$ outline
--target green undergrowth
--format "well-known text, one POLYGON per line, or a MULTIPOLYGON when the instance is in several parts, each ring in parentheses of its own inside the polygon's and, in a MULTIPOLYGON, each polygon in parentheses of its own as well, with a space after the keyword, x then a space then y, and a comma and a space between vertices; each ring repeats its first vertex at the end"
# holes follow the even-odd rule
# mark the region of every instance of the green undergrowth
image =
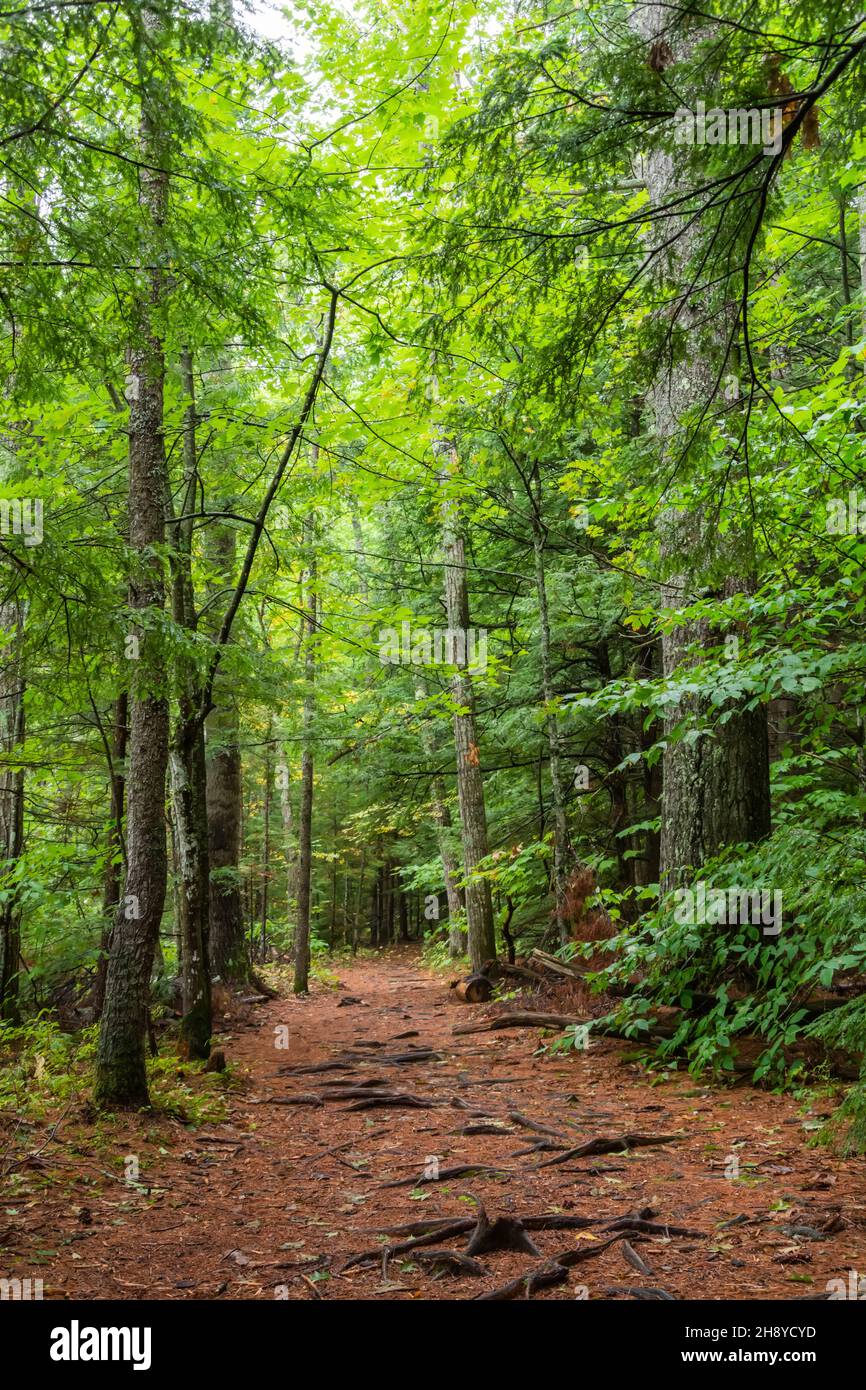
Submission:
MULTIPOLYGON (((74 1107, 89 1106, 99 1026, 93 1025, 73 1034, 64 1032, 54 1020, 42 1014, 19 1026, 0 1024, 0 1114, 7 1112, 33 1123, 48 1122, 74 1107)), ((165 1040, 158 1056, 147 1059, 148 1083, 152 1106, 190 1124, 212 1124, 226 1119, 229 1092, 240 1083, 236 1070, 229 1064, 224 1072, 205 1073, 204 1063, 182 1061, 174 1054, 170 1040, 165 1040)))

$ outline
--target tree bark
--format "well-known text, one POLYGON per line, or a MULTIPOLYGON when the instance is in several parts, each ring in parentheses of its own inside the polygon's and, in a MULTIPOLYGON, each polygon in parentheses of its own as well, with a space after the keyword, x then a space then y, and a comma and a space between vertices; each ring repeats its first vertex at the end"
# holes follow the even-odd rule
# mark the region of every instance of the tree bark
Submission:
POLYGON ((542 495, 540 471, 536 468, 536 498, 531 498, 535 579, 538 608, 542 685, 548 746, 554 826, 554 860, 553 864, 555 916, 560 943, 564 945, 570 940, 566 916, 566 889, 570 843, 561 772, 559 726, 556 712, 551 657, 551 643, 544 560, 545 532, 542 520, 542 495))
MULTIPOLYGON (((178 899, 182 994, 182 1016, 178 1046, 182 1057, 203 1060, 209 1056, 212 1025, 210 968, 208 956, 209 916, 209 865, 204 726, 200 715, 201 691, 194 664, 186 652, 181 652, 176 671, 179 689, 179 709, 171 741, 169 760, 175 847, 180 876, 178 899)), ((173 522, 170 491, 167 495, 167 519, 172 525, 174 543, 172 555, 172 602, 174 622, 191 635, 197 631, 197 618, 192 573, 192 519, 197 491, 198 473, 195 400, 192 357, 188 348, 183 350, 181 364, 184 388, 188 403, 184 418, 184 487, 180 520, 173 522)))
POLYGON ((456 672, 452 682, 452 694, 455 706, 454 723, 463 860, 466 878, 465 894, 470 962, 473 970, 479 970, 484 963, 496 955, 494 915, 489 881, 476 875, 477 866, 489 853, 483 780, 480 765, 475 719, 473 687, 468 668, 469 614, 464 545, 456 501, 448 495, 448 484, 458 467, 454 445, 445 444, 451 464, 440 473, 439 480, 443 490, 442 517, 445 564, 445 602, 449 631, 463 634, 463 641, 455 642, 456 672))
POLYGON ((155 327, 167 295, 161 269, 163 231, 168 205, 167 149, 162 128, 163 104, 151 70, 151 57, 161 22, 154 10, 142 9, 135 25, 138 74, 142 96, 138 147, 143 260, 148 265, 147 286, 135 307, 135 321, 129 353, 129 542, 133 557, 128 607, 142 619, 135 634, 145 661, 132 663, 128 778, 127 863, 125 894, 118 911, 109 960, 97 1058, 95 1096, 99 1105, 140 1107, 149 1104, 145 1059, 150 977, 165 898, 167 870, 165 819, 165 788, 169 738, 169 721, 163 655, 148 659, 148 647, 155 644, 165 593, 160 550, 165 541, 164 506, 166 487, 163 407, 164 347, 155 327))
MULTIPOLYGON (((23 648, 25 621, 25 604, 14 598, 0 604, 0 631, 10 639, 0 650, 0 752, 4 758, 0 770, 0 880, 13 873, 23 852, 24 838, 24 768, 11 766, 24 740, 25 728, 23 648)), ((21 919, 17 888, 11 883, 4 885, 4 899, 0 907, 0 1020, 15 1023, 19 1022, 20 928, 21 919)))
MULTIPOLYGON (((431 782, 431 805, 437 846, 442 864, 449 918, 449 952, 452 958, 462 956, 466 949, 466 936, 463 924, 465 911, 464 891, 459 887, 460 875, 460 865, 453 841, 453 831, 451 813, 446 801, 442 778, 434 773, 431 782)), ((432 765, 436 754, 436 743, 431 716, 422 719, 421 732, 422 744, 427 761, 432 765)), ((416 694, 420 698, 425 698, 429 692, 426 681, 423 676, 419 678, 416 694)))
MULTIPOLYGON (((242 764, 239 743, 239 711, 230 680, 221 671, 216 678, 213 691, 213 707, 205 722, 206 746, 206 803, 210 868, 209 891, 209 950, 211 970, 215 976, 229 985, 244 986, 250 978, 250 963, 246 940, 240 869, 242 834, 242 764)), ((210 524, 205 532, 207 557, 215 577, 209 600, 233 584, 236 550, 236 532, 231 526, 217 521, 210 524)))
POLYGON ((123 822, 125 795, 125 763, 128 733, 128 695, 124 690, 115 701, 111 750, 110 785, 110 813, 103 887, 103 914, 106 924, 103 929, 92 997, 95 1018, 99 1019, 103 1008, 108 960, 110 953, 114 922, 120 900, 123 872, 122 858, 125 851, 123 836, 123 822))
MULTIPOLYGON (((769 766, 766 713, 762 708, 738 713, 692 743, 672 736, 681 723, 698 723, 713 711, 705 696, 688 696, 666 713, 661 819, 661 872, 663 887, 670 888, 727 844, 756 841, 770 832, 769 766)), ((678 349, 672 355, 665 346, 649 396, 655 434, 667 468, 676 456, 681 418, 696 402, 712 404, 736 318, 731 304, 715 302, 713 289, 690 284, 694 265, 702 250, 700 222, 664 216, 658 238, 666 240, 679 233, 660 255, 670 335, 678 349)), ((665 572, 661 593, 664 608, 684 610, 694 599, 712 560, 718 562, 717 522, 669 505, 660 518, 660 551, 665 572)), ((681 91, 680 63, 688 59, 707 28, 679 26, 676 13, 663 3, 641 3, 634 9, 634 27, 672 71, 664 80, 681 91)), ((657 146, 645 159, 646 182, 651 208, 660 209, 689 193, 689 156, 657 146)), ((716 644, 721 640, 705 620, 685 617, 662 638, 662 674, 670 678, 690 664, 689 648, 716 644)), ((752 537, 728 534, 730 557, 721 591, 725 597, 754 588, 752 537)))
POLYGON ((265 746, 264 755, 263 835, 262 848, 262 887, 260 945, 261 960, 266 959, 268 941, 267 936, 267 928, 270 899, 269 889, 270 879, 270 822, 271 800, 271 720, 268 722, 268 735, 265 746))
POLYGON ((307 993, 309 988, 312 845, 313 781, 314 770, 312 740, 315 715, 315 702, 316 571, 314 519, 310 516, 304 524, 304 537, 308 555, 304 626, 305 638, 304 654, 305 688, 303 715, 303 739, 297 887, 297 905, 294 947, 295 961, 294 994, 307 993))

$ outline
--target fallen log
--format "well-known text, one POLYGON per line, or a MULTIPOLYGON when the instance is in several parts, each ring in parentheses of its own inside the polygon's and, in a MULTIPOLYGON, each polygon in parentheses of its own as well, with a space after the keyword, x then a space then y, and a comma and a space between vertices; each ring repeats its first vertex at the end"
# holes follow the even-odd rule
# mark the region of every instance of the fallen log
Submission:
POLYGON ((532 984, 544 984, 549 983, 544 975, 527 967, 509 963, 500 962, 490 973, 492 979, 505 978, 512 979, 532 984))
POLYGON ((539 949, 535 949, 530 954, 530 960, 540 965, 543 969, 559 975, 575 979, 582 978, 584 971, 582 967, 576 967, 539 949))
POLYGON ((464 978, 450 982, 449 987, 451 997, 462 1003, 472 1004, 489 1002, 493 992, 493 984, 485 974, 477 973, 464 978))
POLYGON ((456 1027, 451 1031, 456 1035, 495 1031, 508 1028, 537 1027, 561 1030, 576 1025, 585 1025, 593 1021, 576 1017, 550 1013, 539 1013, 528 1011, 517 1011, 511 1013, 499 1015, 492 1019, 456 1027))

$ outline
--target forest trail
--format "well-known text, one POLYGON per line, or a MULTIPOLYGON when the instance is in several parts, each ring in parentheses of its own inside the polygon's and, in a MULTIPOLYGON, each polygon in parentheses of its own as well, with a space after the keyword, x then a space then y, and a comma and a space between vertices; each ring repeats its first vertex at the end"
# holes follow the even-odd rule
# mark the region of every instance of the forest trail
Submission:
MULTIPOLYGON (((629 1289, 660 1288, 680 1299, 790 1299, 824 1292, 827 1281, 866 1267, 866 1205, 862 1199, 862 1160, 844 1161, 812 1148, 796 1101, 741 1085, 728 1089, 699 1085, 682 1071, 653 1082, 624 1042, 598 1039, 586 1051, 552 1059, 534 1055, 540 1036, 529 1029, 455 1037, 454 1026, 482 1017, 487 1006, 461 1007, 449 1001, 447 983, 424 967, 415 947, 393 947, 377 959, 335 964, 339 985, 315 983, 311 994, 254 1004, 218 1041, 245 1080, 231 1090, 227 1122, 188 1128, 164 1114, 117 1116, 108 1150, 85 1116, 68 1116, 48 1146, 34 1142, 26 1189, 3 1237, 7 1273, 43 1277, 46 1298, 331 1298, 456 1299, 487 1293, 544 1264, 531 1254, 502 1251, 478 1255, 483 1274, 456 1273, 403 1255, 344 1267, 352 1256, 380 1245, 382 1228, 438 1218, 471 1221, 480 1197, 490 1218, 587 1217, 595 1223, 583 1229, 540 1230, 531 1222, 527 1233, 544 1257, 579 1251, 567 1280, 536 1295, 553 1299, 629 1297, 629 1289), (562 1150, 525 1151, 546 1138, 565 1147, 626 1134, 678 1136, 675 1142, 536 1167, 562 1150), (352 1108, 353 1099, 329 1099, 329 1093, 354 1085, 376 1092, 376 1079, 430 1108, 352 1108), (607 1224, 651 1206, 654 1221, 688 1230, 667 1238, 649 1230, 611 1231, 607 1224), (501 1165, 502 1171, 387 1186, 422 1174, 434 1155, 441 1170, 469 1164, 501 1165), (108 1180, 119 1152, 138 1156, 140 1186, 108 1180), (399 1064, 387 1059, 429 1045, 436 1056, 399 1064), (276 1104, 301 1093, 319 1096, 323 1104, 276 1104), (546 1136, 510 1118, 515 1113, 563 1137, 546 1136), (730 1154, 739 1155, 740 1180, 724 1176, 730 1154), (287 1071, 342 1060, 344 1070, 287 1071), (495 1124, 502 1132, 466 1133, 467 1128, 495 1124), (649 1268, 644 1274, 629 1262, 633 1251, 649 1268)), ((452 1251, 464 1251, 471 1233, 464 1230, 441 1243, 452 1251)))

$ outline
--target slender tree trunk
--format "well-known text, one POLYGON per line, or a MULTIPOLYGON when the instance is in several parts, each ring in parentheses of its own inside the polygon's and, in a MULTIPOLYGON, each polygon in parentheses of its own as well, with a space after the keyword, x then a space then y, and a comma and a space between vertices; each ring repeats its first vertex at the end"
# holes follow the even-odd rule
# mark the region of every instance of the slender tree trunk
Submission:
POLYGON ((370 940, 371 947, 378 948, 380 935, 382 900, 382 868, 380 864, 377 869, 371 897, 370 940))
POLYGON ((266 960, 268 941, 267 928, 269 908, 270 858, 270 822, 271 800, 271 720, 268 724, 268 737, 265 745, 264 760, 263 838, 262 851, 262 892, 260 941, 261 959, 266 960))
MULTIPOLYGON (((209 951, 211 968, 215 976, 231 985, 242 986, 249 982, 250 960, 246 939, 240 868, 242 836, 242 766, 239 742, 239 707, 232 691, 231 679, 220 671, 214 683, 214 706, 206 718, 206 802, 210 869, 209 892, 209 951)), ((207 557, 215 577, 208 600, 232 586, 236 552, 236 531, 230 526, 217 521, 210 524, 205 532, 207 557)))
POLYGON ((560 739, 552 671, 550 627, 544 561, 545 532, 542 520, 542 494, 540 474, 536 468, 536 496, 532 512, 534 568, 539 621, 539 632, 543 698, 544 702, 554 823, 554 853, 553 870, 556 925, 560 943, 564 945, 570 938, 566 919, 566 890, 570 844, 561 770, 560 739))
POLYGON ((443 491, 442 514, 445 566, 445 601, 449 631, 459 636, 454 643, 457 669, 452 684, 452 696, 455 704, 454 727, 458 775, 458 790, 464 865, 466 878, 465 895, 470 960, 473 970, 479 970, 486 961, 496 956, 494 915, 489 880, 476 876, 475 870, 488 853, 488 842, 483 780, 480 765, 471 677, 468 670, 469 616, 464 543, 459 523, 457 503, 448 493, 449 480, 457 470, 456 450, 450 445, 445 445, 452 463, 439 476, 443 491))
POLYGON ((336 816, 335 814, 332 821, 332 832, 331 851, 334 855, 331 866, 331 894, 329 940, 329 949, 332 954, 335 946, 337 906, 337 888, 338 862, 336 854, 336 847, 338 828, 336 816))
MULTIPOLYGON (((4 762, 0 769, 0 879, 14 871, 23 852, 24 840, 24 770, 10 765, 23 744, 25 729, 23 648, 25 621, 25 606, 21 600, 11 599, 0 605, 0 632, 10 640, 0 648, 0 749, 4 762)), ((0 1020, 15 1023, 19 1021, 20 929, 21 914, 17 892, 11 884, 5 887, 5 899, 0 907, 0 1020)))
POLYGON ((301 772, 301 801, 299 821, 299 834, 297 910, 294 945, 295 963, 294 990, 296 994, 308 992, 309 983, 312 846, 313 784, 314 768, 312 743, 315 708, 316 575, 314 520, 310 517, 305 524, 305 543, 309 554, 306 589, 304 626, 305 632, 304 663, 306 685, 303 714, 303 746, 301 772))
MULTIPOLYGON (((460 866, 454 843, 451 813, 446 801, 442 779, 434 773, 431 782, 431 805, 437 846, 442 863, 449 918, 449 952, 452 958, 462 956, 466 949, 466 936, 464 928, 465 903, 462 889, 459 885, 460 877, 460 866)), ((421 735, 425 757, 432 767, 436 753, 436 742, 431 718, 426 717, 422 720, 421 735)), ((422 676, 418 682, 417 694, 419 698, 427 697, 428 689, 426 681, 422 676)))
POLYGON ((342 934, 344 947, 347 942, 349 934, 349 901, 350 875, 348 866, 344 868, 343 879, 343 889, 341 914, 342 920, 342 934))
MULTIPOLYGON (((166 296, 162 270, 147 271, 147 287, 135 307, 135 323, 129 355, 129 542, 133 557, 128 607, 142 619, 134 634, 144 660, 131 662, 126 881, 112 939, 97 1057, 95 1096, 105 1106, 146 1106, 149 1102, 145 1063, 150 978, 166 892, 165 786, 169 739, 169 721, 163 656, 149 657, 149 646, 158 644, 159 615, 165 604, 164 582, 160 552, 165 540, 166 467, 163 418, 164 352, 155 324, 161 315, 166 296)), ((139 139, 139 180, 144 264, 159 268, 162 260, 162 235, 168 204, 167 148, 161 124, 164 109, 150 67, 161 21, 152 10, 142 9, 136 24, 137 61, 142 94, 139 139)))
POLYGON ((357 954, 358 945, 360 934, 360 924, 363 899, 363 893, 366 863, 366 847, 362 851, 353 921, 352 942, 352 950, 353 956, 357 954))
POLYGON ((409 938, 409 922, 408 903, 406 893, 402 888, 398 888, 399 920, 399 937, 401 942, 408 942, 409 938))
POLYGON ((103 1007, 107 969, 114 923, 121 895, 122 875, 122 860, 124 852, 123 823, 125 792, 125 764, 128 730, 128 694, 123 690, 115 702, 111 750, 110 787, 110 813, 103 887, 103 915, 105 919, 92 997, 95 1018, 99 1019, 103 1007))
POLYGON ((297 902, 297 858, 291 798, 291 787, 289 767, 285 748, 280 744, 276 773, 276 780, 279 793, 285 867, 287 919, 291 916, 292 908, 297 902))

